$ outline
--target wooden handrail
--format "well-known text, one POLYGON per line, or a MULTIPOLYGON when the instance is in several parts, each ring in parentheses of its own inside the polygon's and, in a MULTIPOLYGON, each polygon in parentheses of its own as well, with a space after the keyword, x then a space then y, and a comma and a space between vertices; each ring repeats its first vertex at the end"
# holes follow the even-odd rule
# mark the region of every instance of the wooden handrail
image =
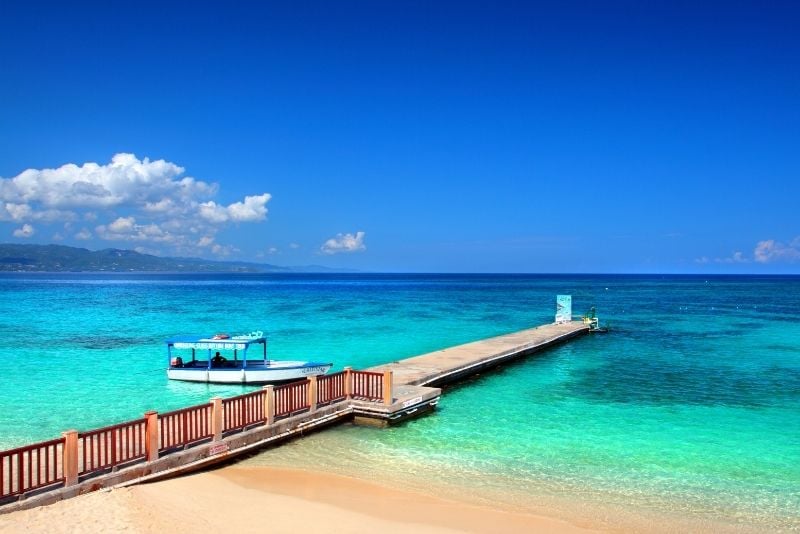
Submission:
POLYGON ((225 399, 222 400, 223 418, 222 432, 226 432, 245 428, 252 425, 263 423, 266 419, 264 411, 264 398, 265 392, 261 390, 225 399))
POLYGON ((94 472, 112 468, 120 464, 145 459, 145 418, 138 419, 84 432, 78 433, 78 440, 80 452, 79 457, 81 461, 78 471, 79 476, 94 472))
POLYGON ((158 414, 160 443, 159 451, 184 446, 213 437, 211 425, 211 415, 212 405, 207 403, 169 412, 158 414))
POLYGON ((63 483, 64 477, 61 458, 64 442, 64 437, 24 446, 0 452, 0 498, 23 494, 23 493, 48 486, 63 483))

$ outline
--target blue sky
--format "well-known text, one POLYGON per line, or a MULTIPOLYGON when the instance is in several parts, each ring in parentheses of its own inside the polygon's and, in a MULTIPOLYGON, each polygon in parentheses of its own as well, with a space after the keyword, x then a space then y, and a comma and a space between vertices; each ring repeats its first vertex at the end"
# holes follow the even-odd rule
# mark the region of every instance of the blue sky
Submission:
POLYGON ((162 254, 228 258, 288 265, 317 264, 378 271, 541 272, 800 272, 800 37, 796 36, 800 10, 794 3, 698 2, 364 2, 227 3, 211 9, 188 3, 128 3, 118 8, 29 2, 0 6, 0 242, 60 243, 91 248, 132 248, 162 254))

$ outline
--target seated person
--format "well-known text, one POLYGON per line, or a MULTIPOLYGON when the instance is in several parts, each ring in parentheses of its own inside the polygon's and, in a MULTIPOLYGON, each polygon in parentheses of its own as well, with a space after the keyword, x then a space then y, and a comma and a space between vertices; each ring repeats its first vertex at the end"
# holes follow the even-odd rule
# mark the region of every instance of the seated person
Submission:
POLYGON ((212 359, 212 366, 215 367, 221 367, 227 360, 225 357, 221 356, 219 352, 216 352, 215 356, 212 359))

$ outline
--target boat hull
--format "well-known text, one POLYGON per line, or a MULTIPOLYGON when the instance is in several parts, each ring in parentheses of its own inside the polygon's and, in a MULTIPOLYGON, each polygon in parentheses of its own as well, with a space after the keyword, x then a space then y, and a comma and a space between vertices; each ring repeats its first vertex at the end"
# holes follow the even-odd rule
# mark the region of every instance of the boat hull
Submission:
POLYGON ((300 365, 282 365, 278 364, 265 366, 256 366, 244 368, 185 368, 171 367, 167 369, 167 375, 169 379, 174 380, 194 382, 228 384, 273 384, 294 381, 309 377, 322 375, 328 372, 333 365, 329 363, 286 362, 300 365))

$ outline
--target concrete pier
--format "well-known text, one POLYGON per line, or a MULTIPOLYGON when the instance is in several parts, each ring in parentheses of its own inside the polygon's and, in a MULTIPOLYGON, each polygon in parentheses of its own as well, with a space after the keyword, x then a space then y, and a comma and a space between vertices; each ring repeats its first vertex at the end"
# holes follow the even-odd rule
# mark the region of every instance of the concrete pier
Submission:
POLYGON ((509 334, 469 343, 374 367, 368 370, 379 372, 392 370, 395 385, 438 386, 446 385, 499 364, 528 355, 589 331, 588 326, 579 320, 559 324, 553 323, 509 334))
POLYGON ((572 338, 589 332, 589 326, 580 320, 563 323, 553 323, 513 333, 464 344, 370 368, 369 371, 382 373, 391 372, 393 389, 399 400, 390 406, 366 407, 361 411, 356 411, 355 417, 357 422, 367 424, 395 423, 421 414, 431 410, 436 406, 442 387, 467 377, 558 344, 572 338))

